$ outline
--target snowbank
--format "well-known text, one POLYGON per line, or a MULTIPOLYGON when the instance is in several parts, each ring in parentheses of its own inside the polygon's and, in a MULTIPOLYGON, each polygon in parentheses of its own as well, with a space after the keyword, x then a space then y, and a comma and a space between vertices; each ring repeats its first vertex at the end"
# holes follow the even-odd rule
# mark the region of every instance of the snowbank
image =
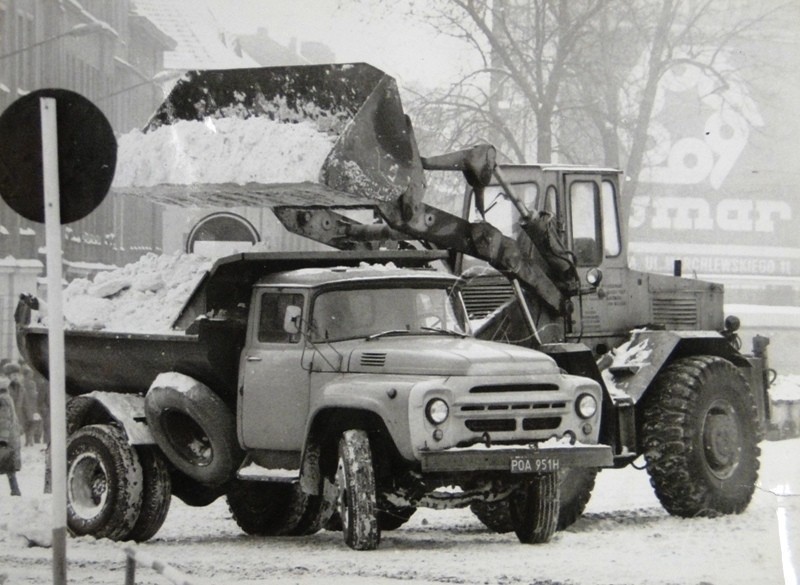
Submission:
POLYGON ((203 121, 181 121, 146 132, 135 130, 119 138, 117 167, 112 188, 146 187, 162 184, 182 185, 231 183, 242 184, 253 182, 269 184, 273 183, 318 182, 321 168, 336 139, 336 135, 319 129, 319 122, 299 121, 295 123, 282 123, 264 116, 246 118, 208 118, 203 121))
MULTIPOLYGON (((64 290, 63 304, 65 328, 145 333, 168 333, 172 323, 201 278, 211 266, 211 259, 191 254, 158 255, 151 253, 144 256, 138 261, 113 271, 98 273, 94 280, 78 279, 71 282, 64 290)), ((44 314, 40 322, 44 323, 47 318, 44 314)))

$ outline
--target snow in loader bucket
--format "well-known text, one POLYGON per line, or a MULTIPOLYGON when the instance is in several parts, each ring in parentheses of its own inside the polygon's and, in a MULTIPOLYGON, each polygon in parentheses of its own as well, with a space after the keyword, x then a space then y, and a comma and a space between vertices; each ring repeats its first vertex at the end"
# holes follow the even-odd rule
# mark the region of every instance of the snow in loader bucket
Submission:
POLYGON ((404 113, 395 79, 366 63, 223 70, 200 70, 187 72, 178 82, 142 132, 136 131, 121 138, 118 171, 112 187, 116 192, 139 195, 165 203, 188 206, 326 206, 359 207, 395 200, 411 186, 423 184, 422 165, 410 124, 404 113), (181 140, 182 132, 191 134, 181 140))

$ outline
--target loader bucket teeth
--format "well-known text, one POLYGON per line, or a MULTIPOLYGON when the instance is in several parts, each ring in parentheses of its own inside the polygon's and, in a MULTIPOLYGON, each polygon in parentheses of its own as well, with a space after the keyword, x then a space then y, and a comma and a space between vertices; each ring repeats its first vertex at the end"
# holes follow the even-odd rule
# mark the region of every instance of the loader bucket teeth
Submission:
POLYGON ((367 64, 359 64, 298 66, 225 70, 201 70, 187 72, 178 82, 148 123, 146 131, 183 120, 194 121, 209 118, 236 117, 246 119, 262 115, 283 123, 313 122, 318 130, 336 136, 336 141, 320 171, 320 181, 332 189, 379 201, 393 200, 411 188, 415 193, 422 188, 423 172, 412 129, 404 113, 395 80, 381 71, 367 64))

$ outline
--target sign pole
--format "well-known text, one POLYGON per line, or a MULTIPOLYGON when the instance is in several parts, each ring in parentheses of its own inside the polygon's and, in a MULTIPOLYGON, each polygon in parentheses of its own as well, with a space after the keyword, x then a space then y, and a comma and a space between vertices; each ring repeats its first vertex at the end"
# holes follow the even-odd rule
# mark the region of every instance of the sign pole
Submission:
POLYGON ((67 581, 66 549, 66 405, 62 286, 62 261, 61 226, 56 99, 43 96, 40 100, 42 140, 43 181, 46 237, 47 293, 49 333, 48 338, 51 430, 52 505, 53 523, 52 540, 53 550, 53 585, 65 585, 67 581))

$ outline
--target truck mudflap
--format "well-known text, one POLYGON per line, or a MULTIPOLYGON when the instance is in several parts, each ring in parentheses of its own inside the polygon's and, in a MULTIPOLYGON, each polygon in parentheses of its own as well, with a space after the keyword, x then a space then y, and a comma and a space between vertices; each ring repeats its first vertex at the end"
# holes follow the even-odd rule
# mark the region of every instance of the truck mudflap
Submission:
POLYGON ((490 447, 478 446, 467 448, 456 448, 440 451, 423 451, 420 455, 423 472, 503 471, 515 474, 532 474, 552 472, 572 467, 613 467, 613 453, 611 447, 606 445, 559 445, 543 445, 536 448, 513 446, 494 446, 490 447))

